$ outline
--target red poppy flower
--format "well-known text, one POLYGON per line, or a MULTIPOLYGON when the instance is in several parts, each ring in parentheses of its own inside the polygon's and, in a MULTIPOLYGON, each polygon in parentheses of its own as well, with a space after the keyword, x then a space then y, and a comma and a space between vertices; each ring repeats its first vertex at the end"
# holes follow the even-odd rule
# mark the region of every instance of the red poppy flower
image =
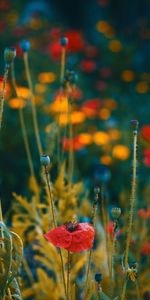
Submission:
POLYGON ((88 223, 76 223, 68 222, 67 224, 54 228, 44 235, 48 241, 52 243, 55 247, 63 248, 71 252, 79 252, 92 248, 94 237, 94 227, 88 223))

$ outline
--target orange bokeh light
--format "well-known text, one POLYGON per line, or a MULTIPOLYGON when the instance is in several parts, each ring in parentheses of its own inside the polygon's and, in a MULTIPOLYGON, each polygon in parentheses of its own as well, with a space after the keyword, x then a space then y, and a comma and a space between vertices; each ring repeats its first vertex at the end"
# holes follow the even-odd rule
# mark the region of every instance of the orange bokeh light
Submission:
POLYGON ((124 160, 128 159, 129 155, 130 155, 130 151, 128 147, 124 145, 117 145, 113 147, 112 153, 113 157, 120 160, 124 160))
POLYGON ((42 72, 44 73, 40 73, 38 76, 38 80, 41 82, 39 83, 53 83, 56 79, 56 74, 52 72, 42 72))
POLYGON ((93 139, 95 143, 95 144, 100 145, 104 145, 108 143, 109 143, 110 139, 108 134, 107 133, 102 131, 99 131, 94 134, 93 139))
POLYGON ((20 108, 18 107, 23 108, 26 106, 26 101, 24 99, 20 98, 13 98, 9 100, 8 104, 10 108, 14 109, 18 109, 20 108))

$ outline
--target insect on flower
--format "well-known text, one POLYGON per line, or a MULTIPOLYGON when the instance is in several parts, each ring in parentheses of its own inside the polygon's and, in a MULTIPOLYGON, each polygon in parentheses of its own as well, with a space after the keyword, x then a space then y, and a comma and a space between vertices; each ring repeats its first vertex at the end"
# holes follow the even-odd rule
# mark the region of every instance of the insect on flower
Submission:
POLYGON ((71 252, 79 252, 92 248, 94 237, 94 232, 95 234, 94 228, 91 224, 87 223, 77 223, 69 222, 64 225, 54 228, 44 235, 48 241, 52 243, 55 247, 63 248, 71 252))

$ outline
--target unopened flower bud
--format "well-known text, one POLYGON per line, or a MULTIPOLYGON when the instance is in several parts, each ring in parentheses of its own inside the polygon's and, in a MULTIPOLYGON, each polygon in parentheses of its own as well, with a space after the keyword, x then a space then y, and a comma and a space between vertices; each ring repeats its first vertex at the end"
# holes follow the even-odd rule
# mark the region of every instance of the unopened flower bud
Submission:
POLYGON ((139 124, 138 120, 131 120, 131 124, 134 130, 137 130, 139 125, 139 124))
POLYGON ((95 273, 95 280, 98 284, 99 283, 103 280, 103 275, 100 273, 95 273))
POLYGON ((121 213, 121 208, 117 207, 113 207, 111 210, 112 217, 115 219, 118 219, 120 217, 121 213))
POLYGON ((68 43, 68 38, 64 37, 63 36, 60 40, 61 47, 62 45, 63 47, 67 45, 68 43))
POLYGON ((19 45, 20 45, 21 50, 24 52, 28 52, 30 49, 30 42, 27 40, 22 40, 19 45))
POLYGON ((40 159, 41 165, 46 167, 50 165, 50 157, 47 155, 41 155, 40 159))
POLYGON ((16 56, 16 49, 14 48, 5 48, 4 53, 4 58, 6 65, 8 65, 9 66, 13 61, 16 56))

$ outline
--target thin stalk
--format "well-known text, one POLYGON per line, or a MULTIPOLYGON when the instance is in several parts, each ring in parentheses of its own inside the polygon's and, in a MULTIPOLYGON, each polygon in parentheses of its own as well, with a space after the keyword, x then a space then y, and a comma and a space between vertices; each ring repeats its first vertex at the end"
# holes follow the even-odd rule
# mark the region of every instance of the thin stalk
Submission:
POLYGON ((68 104, 68 111, 69 127, 69 154, 68 171, 68 186, 71 187, 73 173, 74 163, 73 146, 73 130, 71 120, 71 104, 69 99, 68 104))
POLYGON ((8 73, 9 71, 8 67, 5 67, 4 76, 3 78, 2 89, 0 96, 0 130, 2 125, 3 111, 4 107, 5 93, 6 85, 8 77, 8 73))
MULTIPOLYGON (((30 148, 28 139, 27 135, 27 131, 24 117, 23 110, 20 104, 19 106, 19 117, 21 126, 22 134, 23 139, 26 153, 29 167, 31 175, 31 176, 35 177, 34 169, 33 164, 30 148)), ((14 64, 12 63, 11 67, 11 71, 12 81, 13 87, 16 94, 17 98, 19 98, 19 94, 17 88, 16 80, 15 77, 14 68, 14 64)))
POLYGON ((105 232, 106 242, 106 246, 107 258, 107 262, 108 266, 109 274, 111 274, 110 262, 109 247, 109 235, 108 230, 105 229, 107 229, 108 221, 108 220, 105 208, 105 203, 104 190, 104 186, 102 186, 101 193, 102 200, 101 204, 102 210, 102 219, 105 232))
POLYGON ((125 285, 127 272, 128 260, 129 248, 131 239, 133 223, 133 216, 135 197, 136 179, 137 158, 136 155, 137 137, 137 127, 136 125, 136 130, 133 131, 133 170, 132 185, 131 190, 130 207, 129 222, 128 229, 128 233, 126 242, 125 257, 124 269, 125 269, 123 290, 122 293, 121 300, 123 300, 125 299, 126 283, 125 285))
MULTIPOLYGON (((99 196, 99 188, 96 188, 95 194, 94 205, 93 203, 92 217, 91 219, 93 220, 91 222, 95 228, 96 217, 96 213, 97 207, 99 196)), ((88 292, 89 275, 90 271, 90 267, 92 255, 92 250, 91 248, 89 254, 88 259, 87 270, 86 274, 85 287, 85 299, 86 299, 88 292)))
MULTIPOLYGON (((47 188, 47 193, 50 209, 52 217, 53 223, 53 227, 55 228, 57 227, 57 223, 54 209, 54 204, 52 192, 51 187, 49 175, 48 171, 46 166, 44 167, 45 169, 46 182, 47 188)), ((63 284, 64 286, 65 295, 67 298, 67 291, 65 277, 64 264, 63 259, 62 252, 60 248, 58 248, 58 252, 60 256, 61 267, 62 273, 63 284)))
POLYGON ((131 204, 130 209, 129 220, 128 233, 126 242, 125 259, 125 274, 127 271, 128 259, 129 249, 131 238, 133 222, 133 213, 134 209, 135 195, 136 181, 136 177, 137 159, 136 155, 137 137, 137 130, 134 130, 133 135, 133 177, 132 181, 131 196, 131 201, 130 199, 131 204))
POLYGON ((140 292, 139 287, 137 280, 135 282, 137 295, 137 300, 141 300, 140 292))
POLYGON ((0 221, 3 222, 2 210, 1 201, 0 199, 0 221))
POLYGON ((28 85, 30 90, 31 96, 31 103, 32 113, 34 129, 37 145, 40 156, 43 154, 42 144, 41 144, 39 131, 37 119, 37 115, 35 103, 35 97, 33 91, 33 87, 31 78, 29 65, 28 60, 28 54, 26 53, 25 52, 23 56, 24 60, 25 69, 28 85))
POLYGON ((9 300, 12 300, 12 297, 11 292, 9 287, 8 290, 8 294, 9 300))
POLYGON ((54 210, 54 206, 52 192, 51 188, 50 179, 47 167, 46 166, 44 167, 45 171, 46 180, 47 192, 48 200, 51 214, 53 223, 53 227, 57 227, 57 224, 54 210))
POLYGON ((125 299, 126 291, 127 283, 127 279, 125 279, 123 286, 122 295, 121 296, 121 300, 125 299))
POLYGON ((70 262, 71 256, 70 255, 70 251, 66 251, 68 252, 67 265, 67 300, 70 300, 70 262))
POLYGON ((62 47, 61 56, 61 62, 60 77, 60 82, 62 83, 64 78, 65 66, 66 51, 66 48, 64 47, 62 47))

